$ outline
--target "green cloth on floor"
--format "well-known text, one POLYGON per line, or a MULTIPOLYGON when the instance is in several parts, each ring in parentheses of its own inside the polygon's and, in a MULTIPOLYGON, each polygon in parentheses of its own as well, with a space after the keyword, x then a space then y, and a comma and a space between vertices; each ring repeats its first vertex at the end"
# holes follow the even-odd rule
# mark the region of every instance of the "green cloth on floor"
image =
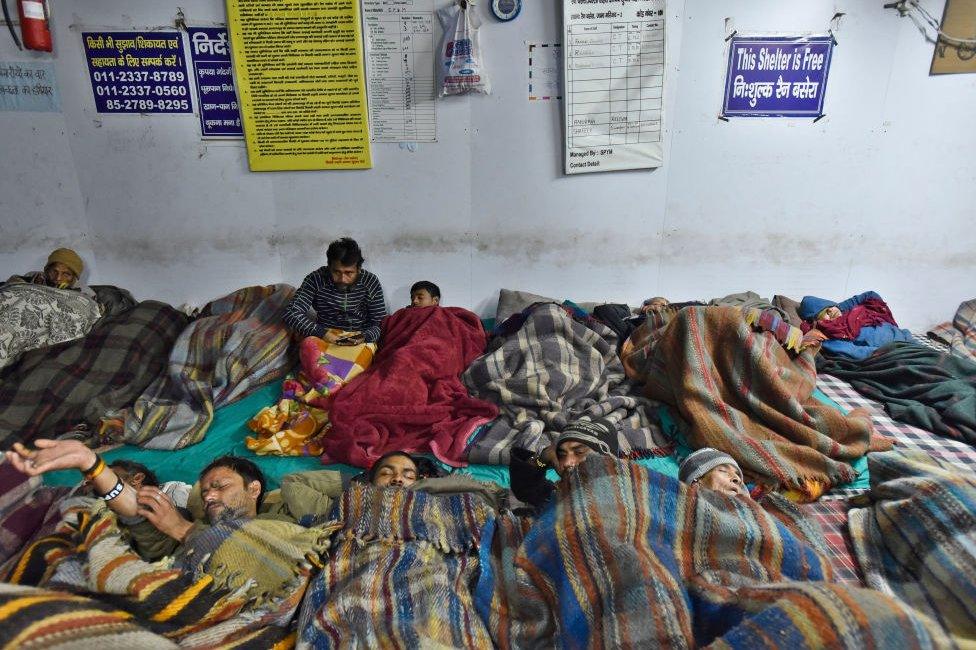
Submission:
MULTIPOLYGON (((246 448, 244 438, 252 433, 246 426, 247 421, 263 407, 276 403, 280 396, 282 381, 277 381, 258 390, 245 398, 217 410, 212 424, 203 440, 199 443, 180 450, 157 450, 125 445, 101 454, 107 463, 120 458, 144 464, 155 472, 160 481, 181 481, 192 484, 198 479, 200 471, 220 455, 231 454, 247 458, 255 462, 265 475, 268 490, 279 488, 282 477, 288 474, 312 470, 330 469, 355 474, 363 470, 342 464, 323 465, 318 457, 302 457, 258 456, 246 448)), ((46 485, 71 486, 81 481, 80 473, 74 469, 46 474, 43 479, 46 485)))

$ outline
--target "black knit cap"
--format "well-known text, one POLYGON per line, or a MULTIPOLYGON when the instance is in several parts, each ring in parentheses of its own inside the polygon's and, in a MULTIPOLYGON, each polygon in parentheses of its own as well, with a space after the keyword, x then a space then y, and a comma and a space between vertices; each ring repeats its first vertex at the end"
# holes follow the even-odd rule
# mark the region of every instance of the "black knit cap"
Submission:
POLYGON ((556 439, 555 444, 557 446, 564 442, 571 440, 579 442, 588 446, 595 451, 606 455, 617 456, 619 452, 619 445, 616 424, 606 419, 598 419, 596 420, 579 420, 570 424, 556 439))

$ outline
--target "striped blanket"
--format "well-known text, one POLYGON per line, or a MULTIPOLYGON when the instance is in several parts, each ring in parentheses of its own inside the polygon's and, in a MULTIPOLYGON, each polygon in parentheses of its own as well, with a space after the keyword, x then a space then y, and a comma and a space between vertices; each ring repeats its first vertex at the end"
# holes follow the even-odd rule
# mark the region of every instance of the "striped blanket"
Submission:
MULTIPOLYGON (((63 505, 64 516, 55 533, 30 544, 17 560, 8 564, 4 582, 41 587, 46 590, 32 608, 33 617, 29 620, 17 615, 16 605, 0 610, 0 630, 20 639, 23 647, 42 640, 57 624, 63 639, 89 648, 106 633, 100 626, 90 624, 90 618, 101 616, 111 628, 128 621, 122 630, 131 633, 145 631, 168 638, 185 647, 233 647, 237 644, 268 648, 287 636, 315 565, 320 565, 329 541, 320 531, 269 519, 228 520, 191 534, 175 556, 155 563, 145 562, 129 547, 111 512, 102 503, 89 499, 68 499, 63 505), (36 619, 44 619, 50 625, 34 626, 36 619), (64 622, 78 619, 76 628, 64 622)), ((0 598, 18 598, 8 588, 0 598)))
POLYGON ((940 324, 928 332, 929 337, 950 347, 952 354, 976 362, 976 298, 962 303, 959 307, 952 321, 940 324))
POLYGON ((526 534, 518 522, 496 520, 490 529, 495 537, 481 545, 482 572, 478 586, 478 609, 498 646, 592 648, 641 647, 691 648, 715 642, 716 647, 748 648, 817 647, 846 648, 912 648, 944 645, 947 640, 938 626, 888 595, 833 583, 830 565, 815 528, 802 519, 795 505, 773 493, 758 503, 682 483, 632 463, 592 455, 559 483, 553 502, 526 534))
POLYGON ((331 557, 308 591, 298 620, 299 640, 304 647, 329 648, 484 648, 492 646, 488 632, 474 610, 470 588, 478 572, 478 551, 483 526, 491 511, 484 500, 472 493, 435 495, 420 491, 376 488, 367 484, 354 484, 342 495, 336 515, 324 527, 333 532, 331 557))
POLYGON ((9 365, 23 352, 77 339, 86 335, 101 316, 99 304, 92 298, 78 291, 59 289, 37 284, 13 283, 0 286, 0 368, 9 365))
POLYGON ((471 395, 498 405, 501 414, 468 446, 468 462, 485 464, 508 464, 509 450, 514 446, 541 452, 568 424, 586 416, 594 419, 606 417, 618 423, 622 452, 634 455, 665 455, 673 448, 651 424, 648 415, 649 400, 636 393, 634 385, 626 378, 617 350, 617 336, 606 326, 592 319, 583 320, 573 316, 557 304, 539 303, 508 319, 522 319, 521 327, 509 332, 503 324, 499 329, 505 333, 496 336, 489 345, 489 352, 473 362, 461 378, 471 395))
POLYGON ((899 598, 945 627, 960 646, 976 644, 976 496, 976 474, 918 452, 911 454, 888 452, 868 455, 871 480, 870 507, 850 509, 848 517, 855 555, 864 573, 866 585, 884 593, 899 598))
MULTIPOLYGON (((819 346, 809 347, 797 356, 787 352, 773 333, 751 329, 740 310, 729 307, 689 307, 678 312, 657 341, 646 375, 646 394, 673 407, 681 415, 680 430, 690 448, 714 447, 732 455, 749 477, 771 487, 790 489, 802 500, 812 500, 831 487, 852 481, 857 474, 849 463, 868 452, 873 430, 869 417, 853 412, 847 416, 811 397, 817 382, 814 358, 819 346)), ((875 442, 878 448, 890 448, 890 442, 879 438, 875 442)))
POLYGON ((131 408, 111 415, 107 422, 111 435, 129 443, 156 449, 179 449, 202 440, 213 419, 215 409, 235 401, 266 384, 283 377, 294 360, 289 354, 290 336, 281 319, 284 309, 295 291, 290 285, 249 286, 208 304, 200 317, 184 330, 174 345, 166 372, 147 388, 131 408))
POLYGON ((74 427, 83 425, 95 429, 105 412, 130 405, 164 369, 171 347, 187 321, 187 317, 167 304, 146 300, 117 315, 104 318, 83 338, 53 346, 26 352, 14 363, 0 370, 0 447, 7 448, 14 439, 29 441, 39 437, 55 438, 74 427))

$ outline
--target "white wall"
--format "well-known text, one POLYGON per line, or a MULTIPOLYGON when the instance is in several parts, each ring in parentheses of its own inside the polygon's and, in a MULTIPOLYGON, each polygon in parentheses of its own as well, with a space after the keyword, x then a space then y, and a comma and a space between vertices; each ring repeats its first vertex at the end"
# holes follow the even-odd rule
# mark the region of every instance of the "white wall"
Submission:
MULTIPOLYGON (((872 287, 887 297, 901 324, 918 329, 950 317, 961 300, 976 296, 976 232, 973 228, 976 75, 927 76, 932 50, 910 21, 868 0, 790 2, 678 0, 669 5, 666 163, 660 170, 563 176, 559 105, 526 101, 525 41, 559 41, 561 1, 529 0, 515 23, 501 24, 486 16, 483 37, 495 91, 491 97, 453 98, 438 103, 438 144, 419 144, 415 153, 394 144, 374 144, 374 170, 338 172, 249 173, 243 144, 201 142, 197 116, 114 116, 95 113, 79 32, 88 29, 133 29, 171 24, 178 5, 154 0, 58 0, 54 9, 56 62, 63 114, 0 113, 0 275, 37 269, 54 246, 74 245, 91 266, 88 281, 128 286, 138 297, 199 304, 242 285, 286 281, 295 284, 322 261, 328 241, 346 233, 361 240, 371 269, 379 274, 394 307, 405 303, 411 281, 428 278, 441 285, 447 302, 491 314, 499 286, 582 300, 602 299, 634 303, 657 293, 677 299, 706 298, 746 289, 799 297, 808 292, 839 299, 872 287), (717 120, 724 78, 726 21, 740 32, 824 32, 836 10, 847 14, 840 19, 823 120, 717 120)), ((221 0, 179 0, 190 25, 219 24, 225 19, 221 0)), ((0 34, 0 61, 32 58, 14 50, 6 34, 0 34)), ((929 0, 930 11, 941 13, 941 0, 929 0)))

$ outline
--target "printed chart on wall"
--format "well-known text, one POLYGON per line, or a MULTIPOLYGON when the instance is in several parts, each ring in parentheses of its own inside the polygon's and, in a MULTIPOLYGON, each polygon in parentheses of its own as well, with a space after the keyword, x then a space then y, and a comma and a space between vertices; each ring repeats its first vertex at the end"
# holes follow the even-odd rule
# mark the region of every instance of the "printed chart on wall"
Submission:
POLYGON ((436 142, 436 129, 434 65, 433 0, 363 0, 364 29, 366 34, 369 110, 373 141, 381 142, 436 142))
POLYGON ((603 0, 564 0, 565 168, 567 174, 659 167, 663 162, 662 132, 665 61, 665 0, 633 0, 623 3, 608 3, 603 0))
POLYGON ((226 0, 236 80, 251 171, 370 168, 371 164, 359 0, 305 0, 299 3, 282 3, 277 0, 226 0))

